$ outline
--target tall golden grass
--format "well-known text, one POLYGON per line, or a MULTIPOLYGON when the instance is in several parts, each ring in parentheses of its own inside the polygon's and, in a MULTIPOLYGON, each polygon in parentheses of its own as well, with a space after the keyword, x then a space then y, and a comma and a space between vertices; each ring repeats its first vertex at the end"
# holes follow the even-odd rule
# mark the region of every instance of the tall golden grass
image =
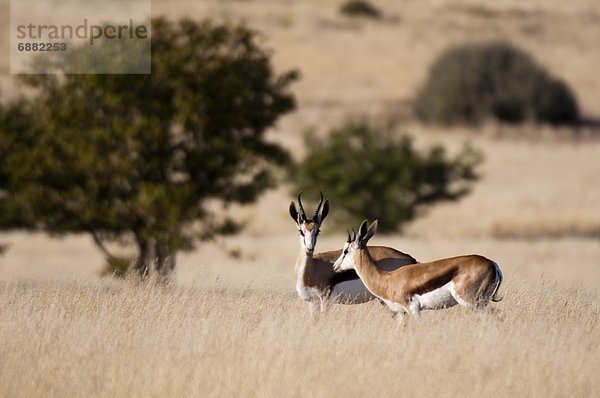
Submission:
POLYGON ((504 301, 492 304, 493 310, 474 312, 463 307, 424 313, 422 322, 397 328, 385 307, 376 302, 355 306, 334 306, 329 314, 315 321, 302 303, 286 289, 231 288, 217 285, 210 288, 188 288, 150 284, 138 287, 133 281, 85 280, 38 282, 0 282, 0 397, 61 397, 72 396, 127 397, 224 396, 434 396, 439 397, 594 396, 600 388, 597 372, 600 365, 600 297, 577 286, 564 287, 543 279, 531 280, 507 280, 504 301))

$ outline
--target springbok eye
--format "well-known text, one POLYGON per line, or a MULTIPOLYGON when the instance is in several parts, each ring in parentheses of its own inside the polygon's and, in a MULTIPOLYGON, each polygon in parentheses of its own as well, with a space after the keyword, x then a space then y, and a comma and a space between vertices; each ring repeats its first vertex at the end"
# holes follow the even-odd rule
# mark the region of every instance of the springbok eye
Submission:
POLYGON ((346 255, 348 254, 348 248, 344 249, 344 250, 343 254, 346 255))
POLYGON ((299 230, 300 235, 304 237, 305 235, 303 231, 301 230, 299 230))

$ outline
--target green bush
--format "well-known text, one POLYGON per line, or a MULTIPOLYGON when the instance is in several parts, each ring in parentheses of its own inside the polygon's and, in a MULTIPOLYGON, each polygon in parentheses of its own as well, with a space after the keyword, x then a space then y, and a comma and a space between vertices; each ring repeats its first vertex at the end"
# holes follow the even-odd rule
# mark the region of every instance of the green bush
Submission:
POLYGON ((394 137, 390 129, 384 129, 365 123, 349 123, 330 132, 328 138, 322 140, 309 133, 306 137, 307 156, 293 169, 294 191, 325 191, 333 206, 332 214, 336 224, 341 226, 356 225, 366 218, 373 220, 378 218, 380 231, 392 231, 400 229, 402 224, 414 218, 423 206, 443 200, 455 200, 468 193, 470 183, 477 178, 475 168, 481 160, 481 154, 466 146, 455 158, 449 158, 442 146, 435 146, 425 150, 417 150, 409 136, 394 137))
POLYGON ((135 261, 129 258, 121 256, 116 256, 108 259, 103 269, 100 271, 100 275, 102 276, 125 277, 134 265, 135 261))
POLYGON ((344 3, 340 8, 340 12, 344 15, 351 17, 363 17, 375 19, 379 19, 382 18, 382 12, 376 7, 369 2, 364 0, 351 0, 344 3))
POLYGON ((469 44, 453 48, 447 51, 435 62, 430 71, 428 80, 419 93, 415 102, 415 114, 424 121, 446 124, 464 123, 469 124, 477 124, 488 118, 494 118, 500 121, 510 123, 518 123, 529 121, 557 124, 568 124, 575 123, 580 119, 576 98, 565 83, 551 76, 532 59, 529 55, 507 43, 494 42, 485 44, 469 44))

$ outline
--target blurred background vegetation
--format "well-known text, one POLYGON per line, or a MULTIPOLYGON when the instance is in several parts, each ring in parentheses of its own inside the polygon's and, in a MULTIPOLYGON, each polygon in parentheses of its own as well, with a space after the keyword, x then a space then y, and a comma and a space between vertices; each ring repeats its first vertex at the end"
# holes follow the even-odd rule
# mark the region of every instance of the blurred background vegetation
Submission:
POLYGON ((361 0, 351 0, 344 3, 340 6, 340 13, 346 16, 354 18, 354 17, 363 18, 382 19, 382 14, 381 10, 371 3, 367 1, 361 0))
POLYGON ((579 112, 576 98, 569 87, 561 80, 551 76, 532 59, 528 54, 508 43, 502 42, 493 42, 462 45, 449 49, 431 67, 428 80, 415 99, 415 111, 417 116, 425 121, 447 124, 459 123, 480 124, 491 117, 501 122, 514 124, 528 122, 559 124, 577 124, 579 120, 579 112))
POLYGON ((379 219, 379 232, 391 232, 399 230, 403 224, 413 219, 423 206, 446 200, 456 200, 469 192, 470 184, 477 179, 476 167, 482 160, 482 154, 468 146, 452 158, 447 155, 443 146, 439 145, 423 150, 417 149, 409 135, 395 136, 393 126, 379 126, 364 122, 350 122, 328 133, 326 139, 321 139, 309 132, 305 135, 306 156, 292 171, 296 192, 316 187, 327 187, 328 198, 339 207, 334 217, 341 229, 349 225, 356 226, 366 218, 372 220, 379 219))

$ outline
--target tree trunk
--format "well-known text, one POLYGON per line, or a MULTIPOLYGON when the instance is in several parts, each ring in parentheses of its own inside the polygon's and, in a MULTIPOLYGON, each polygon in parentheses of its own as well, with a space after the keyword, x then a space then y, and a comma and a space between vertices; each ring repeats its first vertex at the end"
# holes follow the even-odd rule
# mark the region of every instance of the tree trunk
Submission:
POLYGON ((159 241, 156 245, 156 269, 159 276, 164 278, 168 278, 173 271, 175 267, 175 252, 171 251, 168 245, 165 241, 159 241))
POLYGON ((134 263, 134 268, 137 273, 142 277, 146 277, 150 275, 152 271, 152 265, 156 256, 156 245, 154 241, 150 239, 145 239, 137 238, 138 252, 138 256, 134 263))
POLYGON ((100 250, 103 253, 108 264, 112 264, 116 259, 116 257, 109 251, 100 237, 95 231, 91 231, 89 232, 93 239, 94 243, 100 250))

